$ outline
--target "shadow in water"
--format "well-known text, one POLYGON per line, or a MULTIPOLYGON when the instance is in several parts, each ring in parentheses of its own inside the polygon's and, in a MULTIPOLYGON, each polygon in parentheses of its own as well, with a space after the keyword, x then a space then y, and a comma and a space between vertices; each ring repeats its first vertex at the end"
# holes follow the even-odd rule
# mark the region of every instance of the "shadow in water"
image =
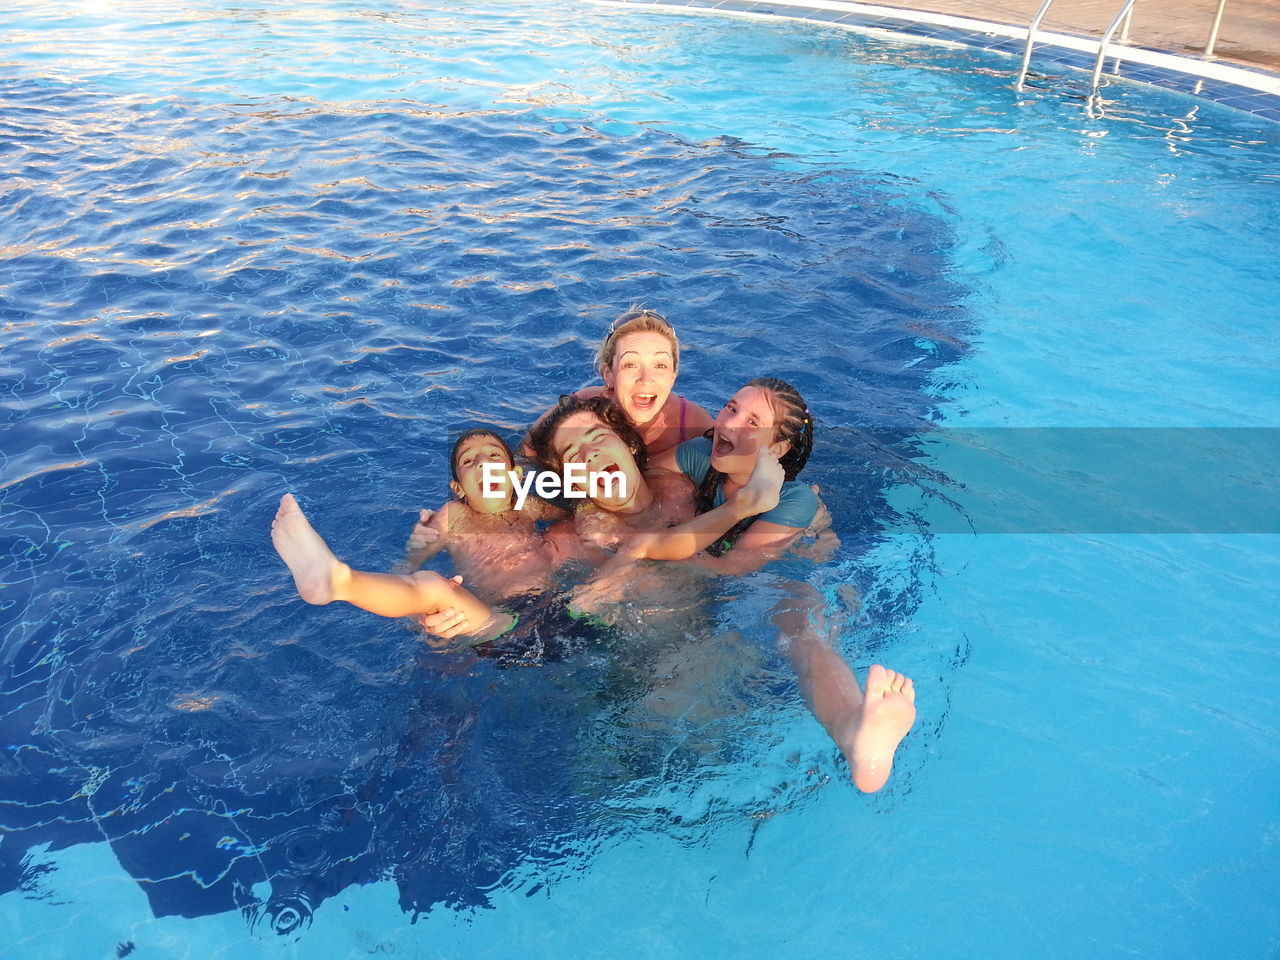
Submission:
MULTIPOLYGON (((443 495, 449 426, 476 419, 519 430, 554 396, 586 380, 593 346, 613 315, 636 302, 670 314, 685 341, 680 390, 713 410, 747 378, 767 373, 792 380, 828 426, 927 426, 938 414, 940 373, 966 352, 965 292, 952 280, 945 206, 920 185, 885 174, 823 168, 726 138, 698 144, 643 128, 625 137, 530 112, 457 114, 404 104, 224 106, 119 103, 84 91, 12 83, 0 89, 0 113, 26 160, 0 155, 12 202, 0 217, 12 245, 0 310, 9 338, 0 384, 8 424, 0 487, 3 500, 0 713, 0 889, 39 893, 57 882, 33 851, 106 840, 158 915, 197 916, 240 909, 254 929, 299 934, 322 903, 351 885, 394 879, 406 913, 482 906, 519 864, 581 870, 599 843, 675 816, 659 797, 664 778, 728 780, 749 738, 724 722, 670 747, 677 724, 650 710, 644 725, 627 726, 636 695, 609 644, 564 663, 508 671, 468 654, 430 652, 404 627, 349 610, 314 610, 297 601, 265 534, 279 494, 292 489, 352 564, 389 568, 418 507, 443 495), (341 149, 332 164, 307 152, 318 141, 341 149)), ((820 483, 847 543, 837 562, 847 574, 895 519, 885 494, 893 471, 847 471, 847 450, 821 433, 807 481, 820 483)), ((927 566, 927 544, 871 592, 872 626, 908 619, 927 566)), ((749 706, 798 695, 784 672, 769 666, 734 695, 749 706)), ((886 458, 910 459, 909 431, 886 458)))

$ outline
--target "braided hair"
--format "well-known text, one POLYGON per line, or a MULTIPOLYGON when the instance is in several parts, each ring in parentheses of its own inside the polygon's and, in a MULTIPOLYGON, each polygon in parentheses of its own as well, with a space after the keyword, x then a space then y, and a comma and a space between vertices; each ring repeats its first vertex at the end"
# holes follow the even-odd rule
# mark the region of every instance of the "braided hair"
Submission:
MULTIPOLYGON (((777 378, 761 377, 750 381, 745 385, 767 391, 774 414, 774 436, 772 442, 786 441, 790 447, 779 459, 786 481, 794 480, 806 464, 812 450, 814 430, 814 418, 796 388, 787 382, 777 378)), ((708 465, 708 470, 695 494, 696 510, 700 514, 715 508, 717 495, 722 489, 727 475, 708 465)), ((719 556, 731 549, 741 535, 761 515, 756 515, 744 519, 733 527, 718 541, 708 547, 707 552, 714 556, 719 556)))

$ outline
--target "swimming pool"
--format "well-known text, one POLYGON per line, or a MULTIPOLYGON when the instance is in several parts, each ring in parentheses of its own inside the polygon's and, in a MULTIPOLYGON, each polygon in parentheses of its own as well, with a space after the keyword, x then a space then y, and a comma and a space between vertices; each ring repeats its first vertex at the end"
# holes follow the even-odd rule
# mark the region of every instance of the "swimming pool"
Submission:
POLYGON ((994 431, 1270 430, 1276 423, 1276 134, 1265 119, 1125 84, 1100 121, 1062 94, 1012 95, 1006 59, 812 27, 523 4, 334 4, 18 5, 4 45, 3 365, 4 661, 0 868, 8 949, 27 957, 66 956, 68 939, 106 955, 496 955, 807 956, 834 951, 902 956, 1262 955, 1274 949, 1276 549, 1264 515, 1193 535, 1028 524, 1000 536, 941 534, 925 525, 934 492, 963 499, 954 453, 922 457, 933 425, 994 431), (843 646, 859 669, 882 657, 916 676, 921 717, 885 793, 858 797, 756 622, 763 583, 715 609, 715 630, 637 650, 609 649, 556 669, 495 671, 459 655, 427 655, 401 626, 299 605, 264 535, 279 492, 295 490, 320 526, 372 569, 393 563, 415 508, 442 495, 448 432, 477 418, 518 430, 554 395, 585 380, 591 348, 609 318, 633 300, 670 313, 689 347, 680 389, 709 406, 764 367, 797 381, 825 426, 813 464, 845 540, 840 555, 811 576, 850 615, 843 646))

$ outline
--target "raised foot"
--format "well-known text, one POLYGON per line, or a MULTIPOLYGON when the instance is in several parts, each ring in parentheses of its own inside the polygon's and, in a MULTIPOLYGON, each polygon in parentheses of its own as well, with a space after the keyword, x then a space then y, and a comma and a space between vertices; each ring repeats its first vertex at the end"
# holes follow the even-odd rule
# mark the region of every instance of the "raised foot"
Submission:
POLYGON ((873 665, 868 673, 864 698, 846 755, 849 761, 854 785, 863 792, 878 791, 888 779, 897 747, 913 724, 916 716, 914 687, 910 678, 878 665, 873 665))
POLYGON ((282 497, 280 506, 272 524, 271 535, 273 544, 293 575, 296 588, 301 598, 309 603, 323 605, 338 599, 335 592, 335 580, 342 566, 325 542, 313 529, 291 493, 282 497))

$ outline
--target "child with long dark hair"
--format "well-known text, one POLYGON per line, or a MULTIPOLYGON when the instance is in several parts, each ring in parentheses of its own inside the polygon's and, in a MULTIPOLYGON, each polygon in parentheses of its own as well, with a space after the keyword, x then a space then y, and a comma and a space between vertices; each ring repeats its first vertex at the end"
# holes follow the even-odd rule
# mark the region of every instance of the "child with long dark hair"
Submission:
POLYGON ((750 380, 723 407, 707 435, 685 441, 669 455, 658 460, 656 466, 679 470, 696 486, 695 503, 699 516, 731 510, 737 502, 758 508, 746 515, 741 509, 730 525, 717 531, 707 527, 690 534, 688 529, 657 531, 634 539, 623 549, 632 558, 683 560, 705 550, 712 558, 724 558, 718 565, 702 557, 702 562, 728 572, 745 572, 784 552, 811 524, 818 510, 818 498, 812 489, 796 479, 808 460, 813 444, 814 418, 797 389, 780 379, 764 377, 750 380), (733 549, 732 562, 726 555, 733 549))
MULTIPOLYGON (((690 525, 633 538, 623 549, 633 558, 682 560, 706 550, 700 562, 722 572, 747 572, 785 551, 813 521, 819 503, 812 489, 796 480, 813 450, 814 417, 798 391, 786 381, 767 377, 751 380, 724 405, 709 436, 686 441, 675 450, 674 464, 697 485, 696 500, 699 519, 732 510, 734 502, 750 502, 756 509, 719 534, 713 527, 693 530, 690 525)), ((854 785, 866 793, 880 789, 888 779, 898 744, 915 722, 914 687, 910 678, 877 664, 869 668, 865 691, 834 646, 826 624, 823 598, 808 584, 790 581, 770 617, 779 632, 779 647, 793 665, 810 708, 846 758, 854 785)))

